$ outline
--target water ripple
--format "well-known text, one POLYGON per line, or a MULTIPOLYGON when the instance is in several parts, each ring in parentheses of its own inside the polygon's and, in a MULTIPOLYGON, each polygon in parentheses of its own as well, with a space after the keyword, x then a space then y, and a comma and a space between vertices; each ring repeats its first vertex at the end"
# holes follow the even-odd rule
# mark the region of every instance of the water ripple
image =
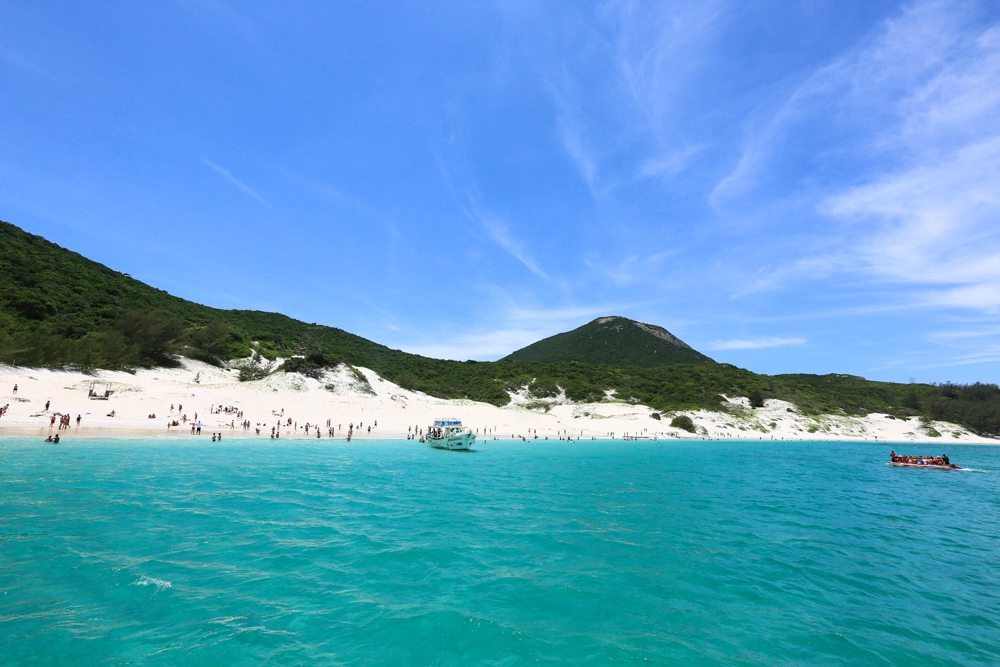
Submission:
POLYGON ((432 450, 412 442, 296 443, 295 447, 234 439, 213 448, 169 441, 87 441, 56 448, 0 438, 0 652, 6 664, 125 662, 149 664, 478 664, 485 665, 626 663, 720 665, 994 665, 1000 663, 1000 503, 997 492, 1000 449, 954 445, 948 455, 979 472, 922 471, 885 466, 887 446, 856 443, 628 443, 486 443, 476 457, 432 450), (827 450, 836 449, 836 467, 821 464, 827 450))

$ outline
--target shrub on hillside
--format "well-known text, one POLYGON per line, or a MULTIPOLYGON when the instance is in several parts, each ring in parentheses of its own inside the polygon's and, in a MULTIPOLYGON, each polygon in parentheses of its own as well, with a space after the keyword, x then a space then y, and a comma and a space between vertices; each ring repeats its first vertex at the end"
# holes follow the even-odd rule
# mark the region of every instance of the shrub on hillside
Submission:
POLYGON ((273 369, 274 363, 269 361, 265 364, 260 355, 254 352, 250 358, 235 365, 239 372, 239 380, 243 382, 263 379, 269 375, 273 369))
POLYGON ((670 424, 672 427, 679 428, 691 433, 696 433, 696 427, 692 419, 686 415, 678 415, 672 419, 670 424))
POLYGON ((336 366, 341 360, 334 355, 327 355, 321 352, 313 352, 303 356, 297 356, 287 359, 282 365, 281 369, 288 373, 297 373, 318 380, 322 379, 325 370, 336 366))

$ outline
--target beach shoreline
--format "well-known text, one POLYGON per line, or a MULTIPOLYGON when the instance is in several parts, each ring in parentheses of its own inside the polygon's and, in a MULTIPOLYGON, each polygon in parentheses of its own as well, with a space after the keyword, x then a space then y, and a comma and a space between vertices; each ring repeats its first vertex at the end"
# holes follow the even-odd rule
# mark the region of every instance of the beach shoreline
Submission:
POLYGON ((0 406, 9 405, 6 415, 0 417, 0 436, 46 437, 59 433, 62 438, 210 437, 217 432, 224 438, 268 438, 280 432, 280 440, 315 439, 318 426, 321 439, 344 439, 353 426, 352 441, 416 439, 436 417, 457 417, 478 436, 479 442, 515 440, 566 440, 689 439, 751 441, 773 440, 808 441, 846 440, 947 446, 951 443, 996 445, 1000 440, 979 436, 953 424, 897 418, 879 413, 860 417, 830 415, 802 416, 791 403, 769 398, 763 408, 752 409, 745 397, 727 397, 726 409, 717 411, 691 410, 660 414, 646 406, 620 401, 578 404, 560 397, 542 401, 517 393, 504 408, 468 400, 446 400, 403 389, 367 369, 359 369, 364 381, 342 365, 317 379, 281 372, 253 382, 240 382, 236 371, 183 358, 180 367, 85 373, 77 371, 0 366, 0 406), (696 427, 695 434, 669 426, 672 416, 689 415, 696 427), (61 416, 69 415, 69 428, 58 429, 61 416), (99 397, 108 392, 106 401, 89 398, 92 389, 99 397), (192 433, 192 425, 201 422, 201 436, 192 433))

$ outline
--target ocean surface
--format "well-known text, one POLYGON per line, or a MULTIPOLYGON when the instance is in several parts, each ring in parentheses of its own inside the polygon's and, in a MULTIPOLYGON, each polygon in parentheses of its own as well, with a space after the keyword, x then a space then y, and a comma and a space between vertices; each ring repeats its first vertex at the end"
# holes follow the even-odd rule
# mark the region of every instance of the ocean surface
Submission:
POLYGON ((945 453, 969 471, 899 469, 886 464, 890 447, 881 443, 697 442, 486 442, 474 453, 439 451, 411 441, 285 441, 228 439, 216 445, 204 438, 65 440, 57 446, 20 438, 0 438, 0 660, 1 664, 286 665, 999 665, 1000 654, 1000 448, 955 445, 895 446, 902 453, 945 453))

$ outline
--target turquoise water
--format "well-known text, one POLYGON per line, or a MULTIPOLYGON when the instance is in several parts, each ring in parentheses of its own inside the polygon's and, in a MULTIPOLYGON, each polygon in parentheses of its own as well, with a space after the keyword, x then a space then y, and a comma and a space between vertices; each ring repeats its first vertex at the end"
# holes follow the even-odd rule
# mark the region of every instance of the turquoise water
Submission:
MULTIPOLYGON (((7 664, 179 664, 510 665, 532 664, 849 665, 1000 665, 1000 448, 951 445, 943 450, 969 472, 899 469, 886 465, 889 446, 859 443, 605 442, 488 443, 470 454, 433 450, 414 442, 316 442, 145 440, 70 441, 59 445, 0 438, 0 662, 7 664)), ((905 453, 937 453, 941 447, 898 447, 905 453)))

